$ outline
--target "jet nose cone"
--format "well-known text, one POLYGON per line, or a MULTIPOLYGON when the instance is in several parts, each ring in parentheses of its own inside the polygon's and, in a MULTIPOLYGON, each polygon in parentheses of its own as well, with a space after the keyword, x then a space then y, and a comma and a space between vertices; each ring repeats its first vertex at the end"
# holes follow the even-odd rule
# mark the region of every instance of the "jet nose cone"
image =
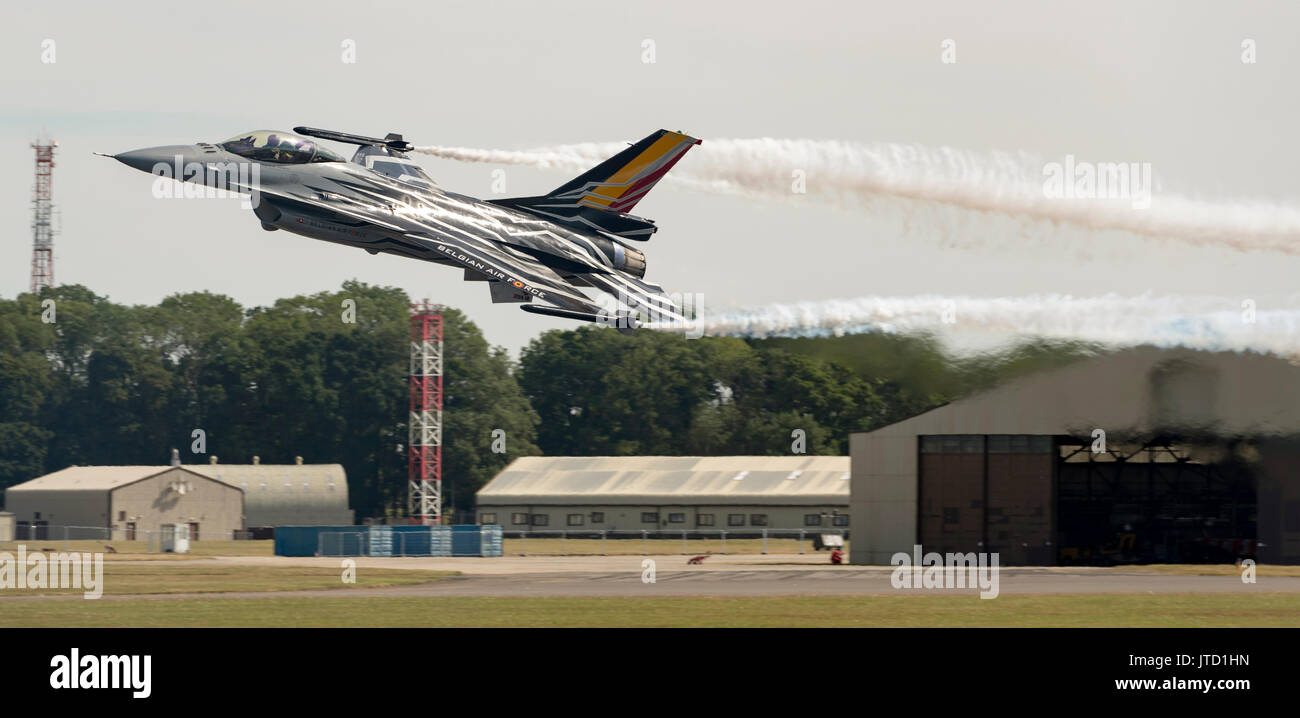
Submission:
POLYGON ((155 168, 162 164, 170 169, 178 161, 183 164, 190 159, 194 149, 192 146, 182 146, 178 145, 147 148, 135 150, 113 155, 114 158, 130 167, 149 173, 155 173, 155 168))
POLYGON ((125 152, 113 155, 113 158, 130 167, 146 172, 152 172, 154 166, 160 162, 166 162, 167 158, 157 151, 158 147, 125 152))

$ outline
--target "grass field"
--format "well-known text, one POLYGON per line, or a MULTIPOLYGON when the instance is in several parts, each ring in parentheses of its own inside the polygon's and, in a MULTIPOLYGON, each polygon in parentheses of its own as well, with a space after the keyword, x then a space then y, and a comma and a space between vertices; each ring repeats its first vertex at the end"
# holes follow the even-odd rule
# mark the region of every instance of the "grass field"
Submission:
MULTIPOLYGON (((415 570, 365 568, 355 571, 355 583, 342 583, 342 568, 291 566, 233 566, 229 565, 187 566, 112 564, 105 562, 103 595, 114 595, 270 591, 279 591, 407 585, 433 581, 457 573, 415 570)), ((84 594, 85 588, 35 589, 13 589, 4 590, 3 595, 84 594)), ((1 604, 0 613, 8 611, 14 604, 1 604)))
POLYGON ((104 561, 131 560, 180 560, 216 556, 274 556, 274 542, 270 540, 210 541, 196 541, 190 543, 190 552, 186 554, 160 553, 150 553, 147 541, 61 540, 43 541, 0 542, 0 551, 16 553, 20 544, 25 545, 29 554, 46 549, 56 551, 79 552, 105 552, 104 561), (118 553, 106 553, 105 545, 111 545, 118 553))
POLYGON ((449 597, 420 598, 224 599, 22 602, 5 603, 0 613, 0 627, 651 627, 1283 627, 1294 627, 1300 617, 1300 594, 1255 594, 1247 601, 1236 595, 1155 595, 1145 594, 1008 596, 985 602, 965 596, 694 598, 490 598, 449 597))

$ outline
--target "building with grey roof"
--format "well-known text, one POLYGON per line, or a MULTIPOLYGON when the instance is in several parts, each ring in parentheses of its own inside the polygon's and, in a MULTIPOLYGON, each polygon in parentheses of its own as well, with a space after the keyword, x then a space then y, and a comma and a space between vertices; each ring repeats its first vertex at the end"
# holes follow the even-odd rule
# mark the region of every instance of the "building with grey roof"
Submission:
POLYGON ((856 523, 850 557, 855 564, 887 564, 896 552, 912 552, 914 544, 938 552, 998 552, 1002 565, 1031 564, 1174 562, 1226 562, 1249 557, 1264 563, 1300 563, 1300 374, 1300 367, 1287 360, 1264 355, 1147 348, 1118 352, 1028 376, 885 427, 851 436, 852 510, 856 523))
POLYGON ((849 457, 800 456, 708 457, 522 457, 512 462, 476 494, 479 524, 500 524, 507 530, 635 530, 658 529, 757 531, 762 529, 849 528, 849 457))

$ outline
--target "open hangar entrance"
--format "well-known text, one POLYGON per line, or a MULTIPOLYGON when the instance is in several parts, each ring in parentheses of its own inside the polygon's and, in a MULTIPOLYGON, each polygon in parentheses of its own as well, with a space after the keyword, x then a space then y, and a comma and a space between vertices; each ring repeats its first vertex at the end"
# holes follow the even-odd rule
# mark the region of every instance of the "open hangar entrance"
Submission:
POLYGON ((918 435, 918 544, 939 552, 997 551, 1002 565, 1038 565, 1229 562, 1239 558, 1255 558, 1258 544, 1259 449, 1250 441, 1237 439, 1158 437, 1100 448, 1093 439, 1065 435, 918 435))

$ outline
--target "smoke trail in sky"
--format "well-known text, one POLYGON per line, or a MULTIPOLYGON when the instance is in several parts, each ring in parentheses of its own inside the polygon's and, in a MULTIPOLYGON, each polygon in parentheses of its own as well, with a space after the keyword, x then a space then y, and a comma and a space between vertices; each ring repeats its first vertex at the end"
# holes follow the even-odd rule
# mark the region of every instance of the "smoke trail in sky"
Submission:
MULTIPOLYGON (((1072 156, 1050 161, 1025 153, 977 152, 905 144, 762 138, 705 140, 666 177, 667 182, 707 191, 765 199, 798 200, 809 198, 844 208, 870 208, 874 202, 899 199, 932 202, 1029 219, 1066 222, 1097 230, 1118 230, 1181 240, 1192 244, 1300 254, 1300 208, 1262 201, 1208 202, 1159 191, 1148 165, 1076 161, 1072 156), (1124 171, 1123 183, 1110 172, 1124 171)), ((416 151, 459 161, 523 165, 577 172, 591 167, 627 146, 622 143, 583 143, 519 151, 423 146, 416 151)))
MULTIPOLYGON (((753 337, 783 336, 788 337, 839 335, 875 331, 904 334, 929 333, 945 341, 956 351, 988 348, 1017 340, 1037 338, 1092 342, 1111 347, 1147 345, 1215 350, 1251 350, 1300 357, 1300 310, 1256 306, 1248 300, 1220 297, 1124 296, 1112 295, 1077 297, 1054 295, 1000 298, 926 296, 906 297, 875 297, 776 304, 760 308, 713 312, 707 308, 691 330, 702 335, 753 337)), ((1289 307, 1300 306, 1300 301, 1287 301, 1289 307)), ((652 328, 673 329, 668 324, 652 328)))

